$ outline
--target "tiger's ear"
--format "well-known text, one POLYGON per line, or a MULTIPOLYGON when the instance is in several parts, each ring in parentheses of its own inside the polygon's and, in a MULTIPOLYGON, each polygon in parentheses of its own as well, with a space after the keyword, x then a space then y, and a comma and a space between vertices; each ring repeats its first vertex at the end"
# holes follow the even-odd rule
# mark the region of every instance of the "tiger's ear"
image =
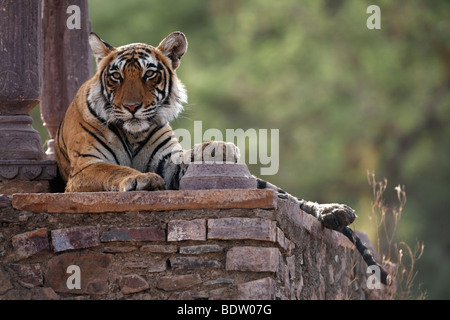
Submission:
POLYGON ((97 65, 98 65, 100 61, 110 53, 110 52, 115 48, 110 45, 98 37, 95 33, 91 32, 89 38, 89 43, 96 61, 97 65))
POLYGON ((161 42, 157 48, 158 49, 171 60, 173 70, 177 69, 180 64, 180 60, 187 50, 188 45, 187 40, 185 36, 182 32, 177 31, 170 34, 164 39, 161 42))

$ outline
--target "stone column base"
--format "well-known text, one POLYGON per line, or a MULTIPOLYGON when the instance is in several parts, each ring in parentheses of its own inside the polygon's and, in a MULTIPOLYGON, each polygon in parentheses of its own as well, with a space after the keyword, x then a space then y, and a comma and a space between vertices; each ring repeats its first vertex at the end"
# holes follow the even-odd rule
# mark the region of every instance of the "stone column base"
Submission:
POLYGON ((47 160, 38 161, 28 160, 18 161, 20 160, 0 160, 0 194, 11 195, 14 193, 41 193, 50 192, 50 181, 56 177, 57 173, 57 166, 55 161, 47 160))

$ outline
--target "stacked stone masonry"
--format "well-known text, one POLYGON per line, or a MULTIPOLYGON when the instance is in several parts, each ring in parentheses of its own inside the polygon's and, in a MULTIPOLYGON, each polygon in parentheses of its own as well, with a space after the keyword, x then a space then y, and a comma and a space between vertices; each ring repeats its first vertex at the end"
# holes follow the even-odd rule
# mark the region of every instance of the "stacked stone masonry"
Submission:
POLYGON ((342 234, 322 228, 319 222, 286 200, 278 199, 271 190, 199 190, 118 193, 20 194, 0 198, 0 299, 262 299, 376 299, 387 297, 387 290, 371 290, 367 288, 366 266, 352 244, 342 234), (80 275, 79 289, 76 285, 76 274, 80 275))

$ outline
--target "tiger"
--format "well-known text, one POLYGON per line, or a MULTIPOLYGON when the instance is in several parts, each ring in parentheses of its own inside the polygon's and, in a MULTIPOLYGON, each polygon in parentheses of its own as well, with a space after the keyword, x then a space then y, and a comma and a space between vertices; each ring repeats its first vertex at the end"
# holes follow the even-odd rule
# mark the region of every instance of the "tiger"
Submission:
MULTIPOLYGON (((89 34, 89 43, 97 65, 97 72, 81 86, 68 108, 58 129, 55 141, 55 157, 60 175, 65 185, 65 192, 134 191, 175 190, 179 189, 181 179, 187 171, 189 164, 195 161, 221 161, 237 163, 240 157, 240 151, 233 143, 220 141, 210 141, 195 145, 191 149, 183 150, 169 123, 181 113, 187 100, 185 85, 178 78, 176 72, 188 47, 186 36, 180 30, 169 34, 156 47, 142 43, 133 43, 114 48, 94 33, 89 34)), ((371 255, 348 226, 356 219, 355 210, 346 205, 337 203, 321 204, 294 197, 271 183, 255 177, 258 189, 272 189, 282 198, 294 201, 303 211, 316 217, 324 227, 342 232, 358 247, 368 263, 375 263, 371 255)))

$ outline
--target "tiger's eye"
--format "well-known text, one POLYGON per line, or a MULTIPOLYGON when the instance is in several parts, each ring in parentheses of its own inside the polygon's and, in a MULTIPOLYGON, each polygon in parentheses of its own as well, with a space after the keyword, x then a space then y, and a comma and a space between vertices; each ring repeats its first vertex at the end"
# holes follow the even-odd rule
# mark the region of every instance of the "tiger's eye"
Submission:
POLYGON ((156 73, 155 72, 151 70, 147 70, 145 73, 145 77, 146 75, 147 79, 151 79, 156 76, 156 73))
POLYGON ((111 74, 111 78, 116 81, 120 80, 121 78, 121 76, 119 72, 115 72, 111 74))

